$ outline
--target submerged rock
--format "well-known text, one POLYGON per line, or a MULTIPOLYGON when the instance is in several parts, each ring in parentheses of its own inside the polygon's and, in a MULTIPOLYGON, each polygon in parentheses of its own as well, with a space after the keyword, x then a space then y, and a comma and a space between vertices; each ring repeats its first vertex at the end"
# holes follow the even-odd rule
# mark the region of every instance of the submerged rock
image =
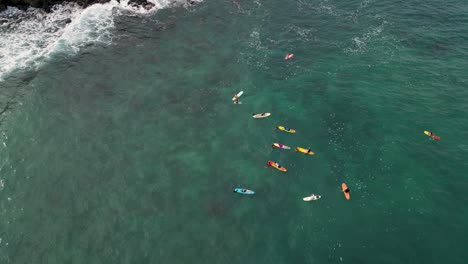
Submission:
POLYGON ((129 0, 129 4, 133 6, 133 7, 137 7, 140 6, 146 9, 146 10, 150 10, 155 7, 155 4, 146 0, 129 0))
POLYGON ((149 4, 145 4, 143 7, 147 10, 148 10, 152 9, 155 5, 153 3, 149 2, 147 3, 149 4))

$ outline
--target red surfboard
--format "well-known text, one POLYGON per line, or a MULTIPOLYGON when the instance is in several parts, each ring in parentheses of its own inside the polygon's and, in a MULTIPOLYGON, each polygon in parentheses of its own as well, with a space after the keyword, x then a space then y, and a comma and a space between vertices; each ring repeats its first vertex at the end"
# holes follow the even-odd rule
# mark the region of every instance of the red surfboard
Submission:
POLYGON ((436 135, 431 132, 427 131, 424 131, 424 135, 425 134, 435 140, 439 140, 438 141, 442 139, 440 137, 436 135))

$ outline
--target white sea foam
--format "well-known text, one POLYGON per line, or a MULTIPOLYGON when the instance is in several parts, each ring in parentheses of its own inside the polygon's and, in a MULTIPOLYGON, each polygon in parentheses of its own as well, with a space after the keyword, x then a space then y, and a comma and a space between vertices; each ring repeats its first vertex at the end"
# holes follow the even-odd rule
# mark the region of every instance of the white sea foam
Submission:
POLYGON ((376 40, 381 34, 384 30, 387 21, 383 21, 379 26, 369 28, 362 36, 356 36, 352 38, 352 45, 351 47, 347 47, 343 50, 347 53, 354 54, 366 52, 368 48, 368 44, 376 40))
MULTIPOLYGON (((84 9, 74 4, 58 5, 53 8, 52 12, 48 14, 39 9, 29 8, 26 12, 10 7, 0 15, 0 81, 11 72, 17 70, 26 70, 35 69, 47 60, 51 54, 56 52, 77 53, 82 47, 95 43, 101 43, 110 44, 112 40, 111 30, 114 26, 114 20, 116 16, 123 15, 123 9, 127 13, 141 15, 150 14, 160 9, 179 5, 187 5, 188 0, 147 0, 155 5, 149 11, 143 7, 129 5, 127 0, 113 1, 103 4, 96 4, 84 9)), ((192 2, 200 2, 203 0, 195 0, 192 2)))
POLYGON ((254 28, 250 35, 249 40, 247 44, 249 48, 255 49, 258 52, 254 53, 248 53, 240 52, 240 56, 239 60, 251 65, 261 68, 268 71, 269 67, 265 65, 268 58, 272 54, 269 54, 269 50, 262 42, 261 36, 259 30, 256 28, 254 28))

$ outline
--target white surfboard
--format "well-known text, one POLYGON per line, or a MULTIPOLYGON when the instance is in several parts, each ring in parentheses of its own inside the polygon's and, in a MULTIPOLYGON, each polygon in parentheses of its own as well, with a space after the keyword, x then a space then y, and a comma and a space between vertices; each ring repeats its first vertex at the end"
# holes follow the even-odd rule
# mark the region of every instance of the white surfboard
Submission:
POLYGON ((290 150, 291 148, 291 147, 278 143, 273 143, 272 146, 283 149, 290 150))
POLYGON ((321 197, 322 196, 313 194, 307 197, 304 197, 303 200, 306 201, 312 201, 317 200, 321 198, 321 197))
POLYGON ((271 113, 260 113, 258 114, 253 114, 253 118, 263 118, 267 117, 271 115, 271 113))
POLYGON ((242 91, 241 91, 235 95, 234 96, 232 99, 232 101, 234 101, 238 99, 242 96, 244 92, 242 91))

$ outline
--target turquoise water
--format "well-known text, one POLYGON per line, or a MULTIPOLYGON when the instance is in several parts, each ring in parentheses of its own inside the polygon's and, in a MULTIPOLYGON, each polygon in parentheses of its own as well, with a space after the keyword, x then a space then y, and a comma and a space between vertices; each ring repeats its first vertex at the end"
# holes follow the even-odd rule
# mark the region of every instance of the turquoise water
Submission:
POLYGON ((35 72, 16 72, 3 82, 4 96, 14 100, 2 123, 0 212, 0 257, 3 263, 373 263, 465 263, 468 210, 466 206, 468 139, 467 41, 468 5, 462 1, 319 1, 207 1, 194 7, 165 9, 150 16, 120 16, 116 18, 111 45, 96 44, 85 47, 76 55, 58 54, 35 72), (311 148, 317 155, 311 156, 270 148, 272 142, 311 148), (286 174, 263 167, 270 158, 289 169, 286 174), (233 194, 232 189, 239 186, 257 191, 254 197, 233 194), (297 129, 296 135, 273 131, 278 124, 297 129), (241 90, 245 91, 241 105, 232 105, 231 96, 241 90), (351 201, 346 201, 341 191, 341 182, 346 182, 351 190, 351 201), (258 120, 250 118, 253 112, 272 112, 272 117, 258 120), (306 203, 301 198, 313 193, 323 196, 319 201, 306 203), (433 141, 422 133, 426 129, 442 137, 442 141, 433 141), (284 54, 293 52, 296 56, 285 63, 284 54))

